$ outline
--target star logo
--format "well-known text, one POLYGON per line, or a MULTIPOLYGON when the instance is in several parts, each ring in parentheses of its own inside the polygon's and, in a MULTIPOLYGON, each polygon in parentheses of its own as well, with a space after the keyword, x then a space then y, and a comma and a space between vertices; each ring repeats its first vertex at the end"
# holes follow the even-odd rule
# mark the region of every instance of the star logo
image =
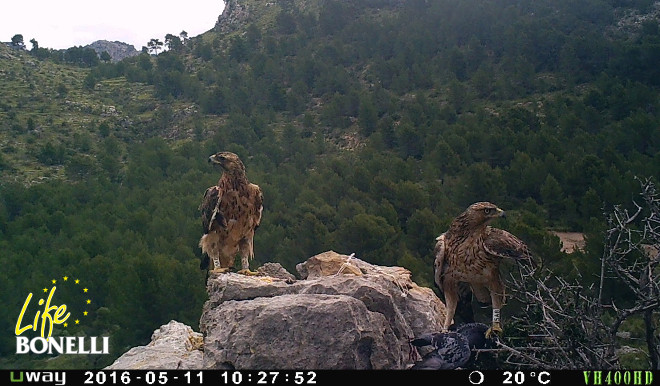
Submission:
MULTIPOLYGON (((71 276, 65 275, 61 279, 58 289, 65 291, 65 296, 70 297, 68 298, 75 297, 80 293, 87 294, 88 297, 82 298, 82 311, 78 311, 83 315, 72 315, 72 317, 78 316, 74 321, 73 325, 80 325, 89 314, 90 312, 89 307, 92 303, 92 299, 89 297, 89 289, 86 287, 80 288, 81 280, 77 278, 69 280, 71 276), (69 286, 71 283, 72 287, 69 286)), ((53 286, 59 281, 56 279, 50 279, 53 286)), ((69 323, 66 322, 61 325, 65 328, 69 327, 69 323)), ((43 292, 46 293, 52 289, 49 288, 43 288, 43 292)), ((75 301, 74 299, 65 299, 70 302, 75 301)))

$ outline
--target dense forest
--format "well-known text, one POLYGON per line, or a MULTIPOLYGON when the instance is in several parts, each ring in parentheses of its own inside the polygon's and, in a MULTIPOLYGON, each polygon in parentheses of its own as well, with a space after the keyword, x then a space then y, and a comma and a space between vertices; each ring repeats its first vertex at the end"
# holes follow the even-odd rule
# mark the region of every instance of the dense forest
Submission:
POLYGON ((165 52, 139 55, 119 62, 62 60, 51 51, 1 49, 0 58, 7 69, 0 69, 0 127, 2 134, 0 201, 0 322, 0 367, 103 367, 131 347, 146 343, 154 329, 174 318, 196 328, 205 298, 205 272, 199 270, 201 224, 197 208, 205 191, 220 175, 205 162, 210 154, 227 149, 243 158, 249 179, 263 188, 264 220, 255 234, 255 266, 276 261, 293 273, 298 262, 330 249, 382 265, 399 265, 410 269, 417 284, 433 287, 432 252, 435 237, 469 204, 483 200, 494 202, 510 215, 497 224, 526 241, 541 261, 563 275, 595 280, 604 246, 605 213, 635 197, 640 184, 634 179, 660 177, 660 35, 658 3, 647 0, 539 0, 533 1, 425 0, 279 0, 267 8, 255 0, 238 0, 251 16, 244 21, 191 38, 167 34, 165 52), (25 296, 66 274, 88 284, 95 307, 86 321, 58 334, 95 336, 110 335, 112 355, 29 361, 15 355, 14 326, 25 296), (559 241, 549 230, 579 231, 587 234, 586 250, 568 255, 561 252, 559 241))

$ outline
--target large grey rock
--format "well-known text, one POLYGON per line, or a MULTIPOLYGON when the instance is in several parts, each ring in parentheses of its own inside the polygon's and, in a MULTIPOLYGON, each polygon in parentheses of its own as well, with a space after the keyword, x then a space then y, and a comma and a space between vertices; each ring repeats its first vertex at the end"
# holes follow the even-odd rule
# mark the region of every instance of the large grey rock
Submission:
POLYGON ((383 314, 368 311, 362 302, 349 296, 310 294, 306 295, 282 295, 275 298, 260 298, 249 301, 228 301, 206 314, 204 329, 209 332, 205 340, 204 367, 218 369, 353 369, 387 368, 391 363, 402 363, 401 353, 395 336, 383 314))
POLYGON ((204 305, 200 322, 200 333, 194 333, 190 327, 173 321, 155 331, 148 345, 131 349, 111 365, 109 369, 348 369, 407 369, 414 363, 409 342, 412 338, 433 331, 440 331, 444 315, 444 306, 430 288, 420 287, 411 280, 409 271, 403 268, 376 266, 352 257, 329 251, 313 257, 297 266, 300 280, 276 263, 269 263, 257 269, 260 276, 247 276, 234 273, 210 274, 207 283, 208 300, 204 305))
POLYGON ((193 331, 191 327, 176 321, 171 321, 167 324, 162 326, 152 334, 151 342, 146 346, 139 346, 131 349, 116 360, 106 369, 202 369, 202 360, 203 354, 201 350, 203 342, 202 334, 193 331))
POLYGON ((300 274, 307 279, 293 281, 261 276, 252 277, 230 273, 210 276, 207 285, 209 299, 204 306, 199 329, 204 335, 204 368, 269 369, 403 369, 411 365, 409 340, 415 336, 430 331, 439 331, 444 316, 444 306, 429 288, 420 287, 411 281, 409 271, 400 267, 382 267, 330 251, 311 258, 297 267, 300 274))

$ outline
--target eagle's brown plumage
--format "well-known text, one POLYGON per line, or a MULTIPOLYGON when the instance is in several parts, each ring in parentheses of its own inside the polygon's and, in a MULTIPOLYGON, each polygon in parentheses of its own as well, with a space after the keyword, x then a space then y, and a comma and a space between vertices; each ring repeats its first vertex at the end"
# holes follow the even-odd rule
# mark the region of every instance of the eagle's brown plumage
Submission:
POLYGON ((505 287, 500 275, 499 267, 503 258, 522 259, 534 264, 529 250, 525 243, 507 231, 488 226, 489 222, 496 218, 504 216, 504 211, 490 202, 478 202, 471 205, 451 222, 448 230, 437 238, 434 251, 435 257, 434 270, 435 282, 446 305, 446 315, 443 328, 448 329, 452 323, 458 304, 468 308, 467 313, 471 315, 470 300, 473 293, 479 302, 493 304, 493 325, 489 332, 501 332, 499 311, 504 302, 505 287))
POLYGON ((209 162, 221 166, 223 173, 217 184, 207 189, 200 207, 204 235, 200 239, 199 245, 205 255, 200 265, 200 269, 207 269, 212 262, 211 270, 223 272, 233 267, 234 259, 238 253, 241 257, 242 268, 240 273, 249 273, 249 261, 254 257, 253 240, 255 230, 260 224, 263 207, 263 195, 259 186, 249 182, 246 175, 244 165, 236 154, 229 152, 219 152, 209 157, 209 162))

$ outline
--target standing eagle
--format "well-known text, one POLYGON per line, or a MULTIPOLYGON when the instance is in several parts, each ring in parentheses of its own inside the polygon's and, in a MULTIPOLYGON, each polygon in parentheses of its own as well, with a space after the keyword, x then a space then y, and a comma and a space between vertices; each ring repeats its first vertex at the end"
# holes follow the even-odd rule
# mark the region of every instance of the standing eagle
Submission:
POLYGON ((241 257, 242 268, 238 273, 253 274, 249 269, 249 261, 254 257, 253 240, 255 230, 260 224, 263 207, 263 195, 259 186, 249 182, 246 175, 244 165, 236 154, 229 152, 219 152, 209 157, 208 162, 220 166, 223 172, 217 184, 207 189, 200 207, 204 235, 200 239, 199 244, 204 255, 199 269, 207 269, 212 261, 211 271, 216 272, 228 272, 233 266, 235 257, 238 253, 241 257))
POLYGON ((436 238, 434 270, 435 283, 444 299, 446 310, 444 328, 449 329, 458 307, 466 319, 472 319, 471 298, 473 293, 479 302, 492 304, 492 327, 485 333, 489 337, 494 333, 501 333, 500 310, 504 302, 505 287, 500 274, 499 267, 503 258, 510 258, 527 261, 534 265, 529 249, 523 241, 506 231, 488 226, 492 220, 504 216, 505 212, 492 203, 486 202, 478 202, 471 205, 451 222, 448 230, 436 238))

